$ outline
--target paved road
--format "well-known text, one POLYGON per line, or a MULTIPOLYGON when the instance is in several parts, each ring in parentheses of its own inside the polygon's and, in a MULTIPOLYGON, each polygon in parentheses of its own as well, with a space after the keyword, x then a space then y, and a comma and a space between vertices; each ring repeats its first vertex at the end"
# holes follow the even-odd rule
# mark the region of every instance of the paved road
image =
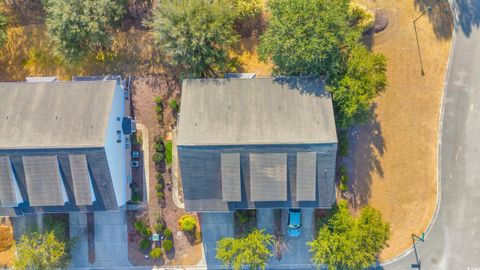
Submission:
MULTIPOLYGON (((444 101, 444 114, 441 132, 440 163, 440 201, 438 215, 434 221, 424 243, 417 243, 416 253, 422 269, 437 269, 480 270, 480 31, 478 27, 480 20, 480 0, 453 0, 453 7, 457 15, 456 30, 453 49, 447 79, 444 101)), ((385 269, 412 269, 412 264, 416 263, 415 251, 400 260, 384 266, 385 269)))

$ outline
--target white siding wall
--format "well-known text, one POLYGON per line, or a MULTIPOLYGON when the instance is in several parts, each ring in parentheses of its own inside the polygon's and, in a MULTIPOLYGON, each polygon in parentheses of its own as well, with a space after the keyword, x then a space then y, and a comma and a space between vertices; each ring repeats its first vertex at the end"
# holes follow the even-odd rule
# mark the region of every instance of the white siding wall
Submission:
POLYGON ((124 116, 125 109, 124 102, 124 88, 117 84, 115 91, 114 97, 110 114, 109 124, 106 136, 105 149, 109 166, 115 192, 118 208, 126 204, 126 174, 125 161, 126 157, 125 148, 125 138, 122 129, 122 120, 124 116), (121 130, 121 143, 117 143, 117 130, 121 130), (120 117, 120 121, 116 120, 120 117))

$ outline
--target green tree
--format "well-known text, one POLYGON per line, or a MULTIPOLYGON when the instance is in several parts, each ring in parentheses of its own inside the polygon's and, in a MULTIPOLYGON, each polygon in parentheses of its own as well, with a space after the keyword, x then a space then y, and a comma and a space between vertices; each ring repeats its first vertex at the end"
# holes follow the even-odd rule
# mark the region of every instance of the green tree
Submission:
POLYGON ((67 243, 60 240, 56 235, 54 231, 49 231, 44 233, 36 232, 22 235, 16 246, 16 250, 18 254, 14 262, 14 268, 17 269, 56 269, 60 268, 65 269, 69 265, 70 257, 68 254, 68 248, 67 243))
POLYGON ((261 13, 262 9, 262 1, 260 0, 233 0, 233 3, 237 16, 236 16, 238 20, 243 20, 251 18, 256 16, 261 13))
POLYGON ((362 45, 357 45, 352 50, 349 58, 347 70, 342 78, 327 88, 332 92, 335 103, 337 123, 339 127, 344 128, 356 123, 364 123, 371 115, 371 104, 373 99, 385 90, 387 85, 386 70, 386 60, 383 54, 371 53, 362 45))
POLYGON ((184 71, 185 75, 192 77, 203 77, 218 76, 219 74, 228 70, 231 64, 231 59, 229 55, 229 50, 238 42, 238 36, 233 29, 235 14, 232 10, 232 6, 229 0, 159 0, 150 21, 144 24, 153 29, 153 36, 160 48, 167 56, 167 60, 170 64, 180 66, 184 71))
POLYGON ((275 65, 274 72, 280 75, 296 76, 300 75, 311 76, 321 76, 325 78, 329 91, 333 93, 333 98, 338 126, 342 129, 357 123, 362 123, 370 117, 373 99, 386 89, 386 61, 383 55, 370 53, 360 41, 361 33, 368 29, 372 23, 371 14, 357 5, 351 5, 350 0, 270 0, 268 6, 271 14, 266 32, 261 38, 259 53, 262 60, 271 59, 275 65))
POLYGON ((0 49, 2 48, 7 38, 7 32, 8 20, 6 16, 2 13, 0 11, 0 49))
POLYGON ((225 266, 236 270, 241 269, 245 266, 247 266, 251 269, 265 269, 267 262, 272 256, 271 247, 273 243, 273 236, 269 234, 264 233, 264 230, 256 230, 256 229, 243 238, 223 238, 217 242, 216 257, 218 260, 222 261, 225 266))
POLYGON ((259 51, 261 60, 271 59, 275 65, 274 72, 279 75, 295 76, 299 75, 326 76, 330 79, 335 78, 344 72, 349 46, 360 38, 360 32, 350 26, 348 12, 349 0, 269 0, 268 5, 270 15, 266 32, 261 36, 259 51))
POLYGON ((122 5, 115 0, 85 0, 81 1, 71 0, 45 0, 44 7, 46 14, 46 24, 49 37, 54 47, 55 52, 64 59, 70 62, 74 62, 80 60, 93 50, 100 50, 106 48, 111 44, 114 24, 119 21, 123 15, 124 10, 122 5))
POLYGON ((381 213, 377 210, 369 206, 364 207, 361 212, 360 217, 356 219, 351 216, 348 210, 346 201, 341 201, 334 210, 333 214, 322 222, 317 238, 308 243, 312 257, 312 261, 318 265, 327 265, 329 269, 333 270, 338 269, 364 269, 374 264, 380 251, 385 247, 390 234, 390 225, 382 220, 381 213))

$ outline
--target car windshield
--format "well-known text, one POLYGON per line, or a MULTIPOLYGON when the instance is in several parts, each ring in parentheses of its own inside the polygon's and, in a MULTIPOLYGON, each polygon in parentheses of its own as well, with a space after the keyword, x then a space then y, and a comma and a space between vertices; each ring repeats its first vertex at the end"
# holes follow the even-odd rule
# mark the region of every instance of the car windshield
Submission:
POLYGON ((299 224, 290 224, 289 227, 293 229, 297 229, 301 227, 300 226, 299 224))

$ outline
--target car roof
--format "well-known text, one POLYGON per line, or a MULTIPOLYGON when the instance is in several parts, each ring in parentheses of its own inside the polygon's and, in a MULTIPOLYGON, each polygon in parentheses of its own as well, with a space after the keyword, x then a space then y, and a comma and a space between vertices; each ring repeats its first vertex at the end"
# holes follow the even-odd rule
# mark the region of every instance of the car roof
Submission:
POLYGON ((300 224, 300 220, 301 216, 300 212, 290 212, 289 214, 289 218, 290 224, 300 224))

